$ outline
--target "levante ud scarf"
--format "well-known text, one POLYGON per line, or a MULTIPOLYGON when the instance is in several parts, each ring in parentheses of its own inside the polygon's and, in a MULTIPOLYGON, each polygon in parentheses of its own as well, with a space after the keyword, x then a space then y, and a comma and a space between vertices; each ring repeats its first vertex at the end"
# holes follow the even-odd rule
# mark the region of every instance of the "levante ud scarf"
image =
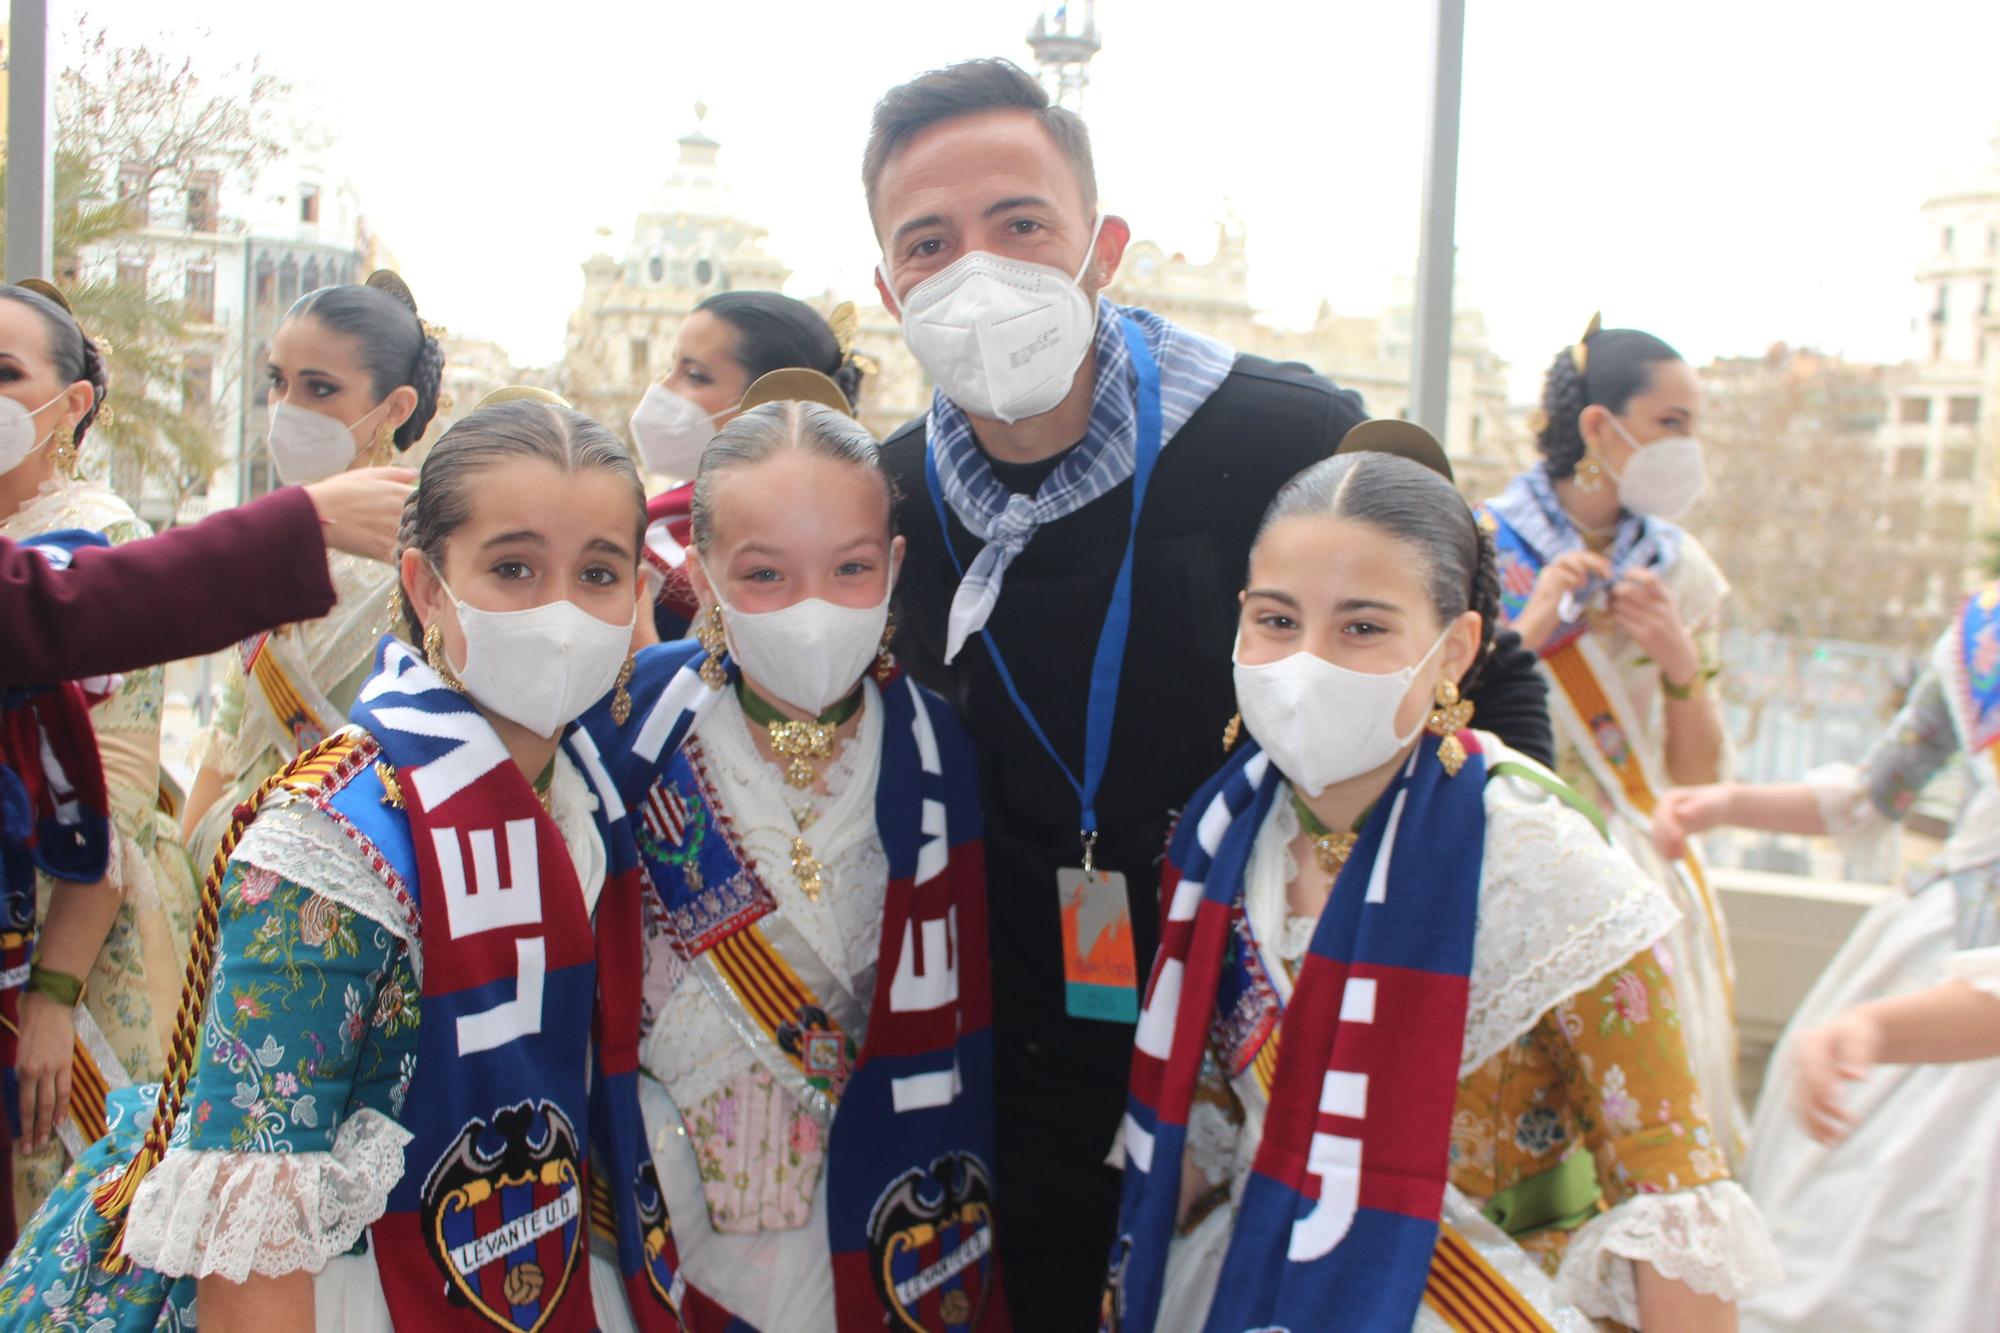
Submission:
MULTIPOLYGON (((1319 920, 1283 1019, 1264 1131, 1241 1201, 1206 1326, 1207 1330, 1409 1329, 1422 1296, 1439 1230, 1483 861, 1485 759, 1472 732, 1461 732, 1469 759, 1457 778, 1448 778, 1427 735, 1367 821, 1319 920)), ((1162 881, 1163 937, 1137 1030, 1124 1139, 1127 1162, 1119 1233, 1111 1257, 1102 1328, 1146 1333, 1155 1327, 1177 1215, 1188 1118, 1202 1058, 1230 987, 1247 864, 1259 829, 1286 784, 1255 744, 1248 745, 1192 800, 1171 842, 1162 881)))
POLYGON ((614 1247, 629 1304, 640 1329, 667 1331, 702 1300, 679 1280, 671 1230, 641 1132, 635 1080, 639 1005, 641 879, 629 841, 620 841, 615 792, 572 750, 599 797, 598 823, 611 862, 593 922, 563 838, 489 723, 406 646, 385 637, 376 672, 360 693, 353 719, 369 733, 329 782, 321 806, 371 854, 419 922, 423 966, 419 1052, 402 1122, 414 1136, 405 1151, 405 1171, 371 1237, 391 1314, 399 1327, 560 1333, 596 1329, 588 1269, 592 1240, 614 1247))
POLYGON ((738 1028, 779 1084, 830 1127, 825 1188, 837 1323, 843 1333, 991 1333, 1011 1328, 1000 1283, 992 1164, 991 1043, 980 806, 970 742, 946 704, 899 674, 882 683, 883 737, 875 819, 890 865, 874 994, 854 1000, 836 992, 734 843, 725 815, 679 748, 719 694, 700 681, 701 650, 683 642, 642 651, 628 688, 635 706, 625 727, 595 709, 577 743, 593 745, 630 813, 642 861, 664 909, 674 947, 696 969, 713 969, 721 990, 741 997, 738 1028), (852 1004, 866 1005, 866 1043, 852 1041, 852 1004))

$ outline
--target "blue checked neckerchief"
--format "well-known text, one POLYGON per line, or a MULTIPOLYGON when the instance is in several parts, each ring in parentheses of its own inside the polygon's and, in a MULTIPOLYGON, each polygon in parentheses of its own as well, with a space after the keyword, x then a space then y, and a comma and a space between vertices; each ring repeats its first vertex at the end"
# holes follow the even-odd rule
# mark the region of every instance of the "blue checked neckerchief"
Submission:
POLYGON ((962 410, 938 390, 927 418, 928 447, 934 451, 944 501, 971 533, 986 544, 964 573, 951 606, 945 660, 952 662, 967 638, 983 628, 996 605, 1006 570, 1040 525, 1073 513, 1131 478, 1135 467, 1137 422, 1135 378, 1120 323, 1125 316, 1137 322, 1160 368, 1163 446, 1224 381, 1236 359, 1235 350, 1137 307, 1120 307, 1100 296, 1094 337, 1096 374, 1091 413, 1084 441, 1061 459, 1033 496, 1011 492, 993 473, 962 410))
MULTIPOLYGON (((1567 551, 1583 549, 1584 539, 1564 509, 1544 466, 1538 464, 1517 475, 1489 506, 1539 558, 1542 568, 1567 551)), ((1679 561, 1684 531, 1673 523, 1621 509, 1615 538, 1606 554, 1617 578, 1637 564, 1662 575, 1679 561)))

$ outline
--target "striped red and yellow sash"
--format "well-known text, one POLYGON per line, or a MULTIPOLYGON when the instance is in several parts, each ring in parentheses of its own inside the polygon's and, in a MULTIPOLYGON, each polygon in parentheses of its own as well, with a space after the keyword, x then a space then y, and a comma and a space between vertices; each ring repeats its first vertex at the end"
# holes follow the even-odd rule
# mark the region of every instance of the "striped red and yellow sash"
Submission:
MULTIPOLYGON (((812 1064, 810 1046, 798 1040, 780 1041, 780 1028, 800 1029, 802 1013, 815 1011, 817 1035, 837 1041, 843 1051, 851 1040, 819 999, 772 944, 759 925, 751 923, 712 945, 706 952, 741 1001, 744 1010, 804 1077, 818 1085, 827 1082, 829 1070, 812 1064)), ((824 1089, 829 1099, 837 1102, 844 1078, 836 1076, 824 1089)))
POLYGON ((1554 1333, 1552 1326, 1452 1225, 1442 1223, 1425 1287, 1424 1303, 1457 1333, 1554 1333))
POLYGON ((271 635, 267 633, 254 641, 245 658, 245 669, 258 686, 278 721, 292 733, 295 742, 302 746, 314 743, 328 735, 326 719, 320 717, 295 685, 274 652, 270 651, 271 635))

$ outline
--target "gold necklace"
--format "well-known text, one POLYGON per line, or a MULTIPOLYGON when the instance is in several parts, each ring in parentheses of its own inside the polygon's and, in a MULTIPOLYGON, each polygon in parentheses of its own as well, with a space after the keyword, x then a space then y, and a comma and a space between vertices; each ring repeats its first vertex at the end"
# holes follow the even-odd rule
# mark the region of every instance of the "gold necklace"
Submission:
POLYGON ((1349 858, 1358 839, 1358 833, 1354 831, 1335 833, 1317 817, 1294 790, 1292 796, 1295 812, 1306 831, 1314 837, 1313 849, 1316 863, 1323 872, 1336 878, 1349 858))
POLYGON ((747 718, 767 728, 773 754, 788 762, 785 772, 789 785, 799 790, 808 790, 814 783, 818 774, 817 764, 832 758, 834 738, 839 727, 854 716, 861 706, 862 692, 859 688, 814 720, 809 721, 789 718, 747 686, 739 675, 736 685, 739 702, 747 718))

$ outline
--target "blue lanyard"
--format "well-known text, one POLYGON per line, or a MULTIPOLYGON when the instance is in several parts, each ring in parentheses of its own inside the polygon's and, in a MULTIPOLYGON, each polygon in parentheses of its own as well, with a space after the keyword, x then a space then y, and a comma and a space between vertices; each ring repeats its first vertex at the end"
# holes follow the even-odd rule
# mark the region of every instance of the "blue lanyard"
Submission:
MULTIPOLYGON (((982 627, 980 634, 997 674, 1022 719, 1076 794, 1080 805, 1084 871, 1093 872, 1098 826, 1095 803, 1108 760, 1113 723, 1131 619, 1131 589, 1137 529, 1150 479, 1162 448, 1163 434, 1158 366, 1136 321, 1122 316, 1122 330, 1137 377, 1137 426, 1130 524, 1127 543, 1096 648, 1087 705, 1084 771, 1081 781, 1066 764, 1021 695, 991 632, 982 627)), ((933 449, 925 448, 926 478, 946 551, 961 579, 965 570, 950 540, 950 528, 933 449)))

